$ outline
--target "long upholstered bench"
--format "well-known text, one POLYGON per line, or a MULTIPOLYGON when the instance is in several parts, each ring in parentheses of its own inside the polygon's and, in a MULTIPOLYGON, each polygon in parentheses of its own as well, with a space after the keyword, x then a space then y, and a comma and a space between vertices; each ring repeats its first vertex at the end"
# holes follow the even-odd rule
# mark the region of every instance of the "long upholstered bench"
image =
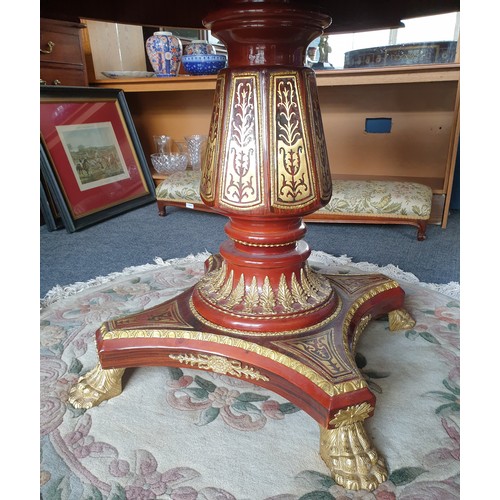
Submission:
MULTIPOLYGON (((333 179, 333 193, 329 203, 318 211, 305 217, 304 221, 330 223, 336 222, 351 223, 407 224, 417 226, 417 240, 425 240, 427 224, 430 217, 432 200, 432 189, 428 186, 414 182, 371 180, 337 180, 333 179)), ((188 170, 171 174, 156 187, 156 198, 160 216, 165 214, 166 206, 175 206, 210 212, 212 210, 203 204, 199 193, 200 177, 200 171, 188 170)))

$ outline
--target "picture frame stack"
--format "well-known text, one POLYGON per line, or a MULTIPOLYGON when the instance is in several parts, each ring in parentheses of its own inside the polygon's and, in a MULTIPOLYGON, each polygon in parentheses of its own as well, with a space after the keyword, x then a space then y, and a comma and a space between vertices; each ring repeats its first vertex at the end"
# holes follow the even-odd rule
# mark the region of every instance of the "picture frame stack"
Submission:
POLYGON ((71 233, 138 207, 155 201, 155 185, 127 104, 124 92, 119 89, 105 89, 86 87, 40 86, 40 125, 41 215, 50 232, 63 227, 71 233))

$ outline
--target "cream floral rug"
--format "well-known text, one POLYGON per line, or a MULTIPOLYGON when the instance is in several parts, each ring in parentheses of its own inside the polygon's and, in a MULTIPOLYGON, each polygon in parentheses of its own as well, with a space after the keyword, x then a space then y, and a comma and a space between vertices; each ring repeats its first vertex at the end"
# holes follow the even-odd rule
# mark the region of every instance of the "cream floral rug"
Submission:
POLYGON ((354 264, 346 257, 336 257, 313 251, 310 261, 313 267, 332 273, 381 272, 397 279, 406 292, 406 309, 417 319, 414 329, 391 334, 383 317, 367 326, 359 343, 357 361, 377 399, 375 414, 364 425, 388 467, 390 479, 373 492, 349 492, 335 484, 319 455, 319 427, 310 416, 276 394, 241 380, 198 370, 151 367, 126 369, 123 394, 89 410, 77 410, 67 403, 68 392, 79 376, 95 366, 97 359, 94 341, 95 331, 105 320, 143 310, 166 300, 195 284, 202 275, 205 254, 143 266, 69 287, 53 289, 41 303, 41 339, 40 488, 42 500, 121 499, 224 500, 296 500, 367 499, 443 500, 459 498, 459 315, 459 286, 455 283, 445 286, 419 283, 417 278, 392 266, 381 268, 369 263, 354 264))

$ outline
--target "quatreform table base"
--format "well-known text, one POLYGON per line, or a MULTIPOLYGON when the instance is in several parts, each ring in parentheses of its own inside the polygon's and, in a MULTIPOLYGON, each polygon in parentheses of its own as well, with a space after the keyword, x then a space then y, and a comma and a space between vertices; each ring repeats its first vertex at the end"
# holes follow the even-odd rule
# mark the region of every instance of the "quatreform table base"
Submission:
POLYGON ((220 245, 220 253, 207 260, 205 276, 191 289, 167 302, 140 313, 104 323, 96 333, 99 362, 71 391, 70 401, 75 407, 90 408, 121 393, 121 379, 126 368, 151 365, 198 368, 246 379, 282 395, 312 416, 320 425, 320 453, 338 484, 350 489, 374 489, 388 477, 384 462, 372 445, 362 423, 374 413, 375 399, 355 363, 354 354, 361 333, 371 319, 388 313, 391 330, 410 328, 414 322, 403 307, 404 292, 396 282, 382 275, 328 275, 316 272, 308 264, 310 250, 303 238, 306 232, 302 218, 327 204, 333 192, 314 71, 304 66, 307 46, 331 23, 330 17, 299 2, 287 0, 219 0, 220 9, 207 16, 203 23, 228 47, 228 66, 218 74, 205 160, 201 173, 200 194, 205 205, 229 218, 225 231, 229 239, 220 245))
MULTIPOLYGON (((325 275, 334 292, 335 310, 321 324, 301 330, 266 334, 245 332, 218 327, 203 319, 192 305, 193 288, 164 303, 139 313, 104 323, 96 333, 97 347, 100 361, 94 369, 81 378, 71 391, 70 402, 77 408, 90 408, 123 392, 121 380, 126 368, 142 366, 190 367, 245 379, 278 393, 310 414, 320 424, 320 453, 337 483, 348 489, 374 489, 388 477, 382 456, 377 453, 365 431, 363 421, 374 413, 375 398, 355 363, 354 357, 356 345, 362 332, 371 319, 388 314, 390 331, 411 328, 415 323, 403 306, 404 292, 396 282, 381 274, 361 275, 337 274, 325 275)), ((201 282, 203 286, 213 288, 224 285, 219 278, 223 267, 220 255, 213 255, 205 262, 206 274, 201 282)), ((320 294, 325 293, 315 282, 314 274, 309 269, 307 281, 311 293, 320 294)), ((283 293, 294 297, 293 289, 283 293)))

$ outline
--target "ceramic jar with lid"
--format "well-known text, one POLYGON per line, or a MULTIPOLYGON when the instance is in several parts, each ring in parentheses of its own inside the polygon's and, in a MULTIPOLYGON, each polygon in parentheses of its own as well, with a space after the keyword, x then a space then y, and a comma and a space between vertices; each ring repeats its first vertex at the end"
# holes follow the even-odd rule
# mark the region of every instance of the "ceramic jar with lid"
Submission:
POLYGON ((146 51, 156 76, 161 77, 174 77, 178 75, 181 64, 182 54, 182 44, 179 38, 167 31, 157 31, 146 40, 146 51))
POLYGON ((208 41, 204 40, 193 40, 188 44, 187 44, 184 51, 185 55, 196 55, 215 54, 216 52, 214 46, 209 43, 208 41))

